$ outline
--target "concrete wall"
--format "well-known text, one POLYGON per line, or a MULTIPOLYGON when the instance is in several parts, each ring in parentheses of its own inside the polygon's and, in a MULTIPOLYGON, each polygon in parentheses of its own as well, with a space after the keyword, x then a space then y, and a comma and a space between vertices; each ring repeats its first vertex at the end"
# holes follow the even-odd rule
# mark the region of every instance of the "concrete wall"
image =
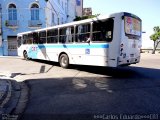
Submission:
POLYGON ((76 7, 77 7, 75 3, 76 0, 50 0, 50 1, 46 3, 45 0, 4 0, 0 0, 0 4, 2 5, 2 28, 3 36, 2 34, 3 44, 1 48, 0 46, 0 55, 8 55, 8 39, 7 41, 8 36, 16 36, 17 34, 17 33, 34 30, 35 29, 47 27, 51 26, 56 25, 58 24, 58 17, 59 19, 59 24, 62 24, 68 22, 73 21, 77 13, 76 12, 76 7), (35 3, 39 5, 39 18, 41 22, 41 27, 30 27, 29 28, 28 23, 31 19, 31 15, 30 6, 34 3, 35 3), (17 17, 18 25, 15 27, 10 27, 6 26, 6 22, 8 19, 8 5, 12 3, 15 4, 17 9, 17 17), (54 17, 53 16, 54 13, 54 17), (54 18, 54 20, 52 19, 54 18))
MULTIPOLYGON (((2 4, 2 25, 3 33, 2 38, 3 36, 3 55, 8 55, 8 46, 7 37, 10 36, 17 36, 17 33, 22 32, 29 31, 35 29, 37 29, 37 27, 32 27, 32 28, 28 26, 28 24, 31 19, 31 15, 30 8, 33 3, 36 3, 36 1, 34 0, 28 0, 24 1, 20 0, 6 0, 8 1, 3 1, 2 4), (15 4, 17 9, 17 21, 18 23, 16 27, 11 27, 5 25, 7 24, 5 24, 8 19, 8 5, 12 3, 15 4)), ((40 8, 39 10, 40 12, 39 17, 42 24, 41 28, 42 27, 45 27, 45 21, 44 17, 45 13, 43 7, 44 9, 45 3, 46 5, 45 1, 40 1, 42 2, 37 3, 38 4, 40 8)))

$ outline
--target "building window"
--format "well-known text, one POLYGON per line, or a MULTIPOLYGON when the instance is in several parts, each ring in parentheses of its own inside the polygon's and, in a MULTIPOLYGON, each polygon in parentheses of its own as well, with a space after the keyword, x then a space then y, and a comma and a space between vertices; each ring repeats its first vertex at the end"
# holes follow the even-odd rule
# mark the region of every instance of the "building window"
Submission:
POLYGON ((10 4, 8 8, 8 19, 11 20, 17 20, 17 12, 16 5, 14 4, 10 4))
POLYGON ((31 20, 39 20, 39 6, 38 5, 34 3, 33 5, 32 3, 31 10, 31 20))

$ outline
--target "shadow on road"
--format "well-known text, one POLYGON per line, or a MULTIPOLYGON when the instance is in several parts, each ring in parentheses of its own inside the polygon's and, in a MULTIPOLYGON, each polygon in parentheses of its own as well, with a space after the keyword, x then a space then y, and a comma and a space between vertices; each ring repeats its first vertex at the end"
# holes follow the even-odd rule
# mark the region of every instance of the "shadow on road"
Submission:
POLYGON ((39 79, 32 79, 25 81, 30 87, 30 100, 27 107, 22 120, 26 120, 34 118, 35 119, 41 120, 45 119, 50 120, 56 119, 57 120, 66 119, 75 120, 81 120, 85 118, 90 119, 88 120, 94 119, 95 115, 101 115, 106 114, 104 115, 114 114, 117 118, 121 114, 156 114, 160 113, 160 73, 160 69, 143 68, 137 67, 113 68, 96 67, 80 66, 73 66, 69 69, 76 69, 82 71, 86 71, 92 73, 97 73, 103 75, 110 75, 110 77, 79 77, 69 78, 65 77, 61 78, 39 79))
MULTIPOLYGON (((141 77, 145 78, 160 79, 160 69, 149 68, 137 67, 132 66, 120 67, 115 68, 111 67, 104 67, 94 66, 78 65, 70 65, 68 69, 76 69, 76 70, 88 72, 96 74, 105 75, 109 76, 113 78, 143 78, 141 77)), ((31 61, 43 63, 59 67, 59 63, 50 61, 40 60, 33 60, 31 61)))
POLYGON ((64 116, 64 119, 68 118, 72 120, 72 116, 74 116, 73 120, 77 118, 77 119, 81 120, 85 115, 89 115, 90 119, 93 119, 94 115, 113 114, 144 114, 159 113, 160 109, 160 100, 159 102, 160 96, 159 94, 160 90, 158 85, 149 80, 127 80, 123 79, 119 80, 108 79, 88 78, 70 78, 56 79, 38 79, 28 80, 27 83, 30 87, 30 99, 22 120, 35 119, 42 120, 44 119, 51 120, 59 118, 61 120, 64 116))
MULTIPOLYGON (((105 75, 110 76, 114 78, 124 78, 137 77, 141 75, 138 72, 131 69, 129 68, 131 67, 120 67, 116 68, 110 67, 92 66, 82 65, 70 65, 68 69, 74 69, 76 70, 88 72, 96 74, 105 75)), ((40 60, 33 60, 31 61, 38 62, 51 65, 59 67, 59 63, 50 61, 40 60)))

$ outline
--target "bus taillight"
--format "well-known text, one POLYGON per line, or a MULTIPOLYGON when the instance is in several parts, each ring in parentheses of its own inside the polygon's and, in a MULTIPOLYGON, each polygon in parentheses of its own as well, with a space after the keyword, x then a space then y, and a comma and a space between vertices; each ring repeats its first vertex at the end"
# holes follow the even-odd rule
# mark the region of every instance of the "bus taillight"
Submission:
POLYGON ((123 43, 119 46, 122 48, 124 46, 123 43))

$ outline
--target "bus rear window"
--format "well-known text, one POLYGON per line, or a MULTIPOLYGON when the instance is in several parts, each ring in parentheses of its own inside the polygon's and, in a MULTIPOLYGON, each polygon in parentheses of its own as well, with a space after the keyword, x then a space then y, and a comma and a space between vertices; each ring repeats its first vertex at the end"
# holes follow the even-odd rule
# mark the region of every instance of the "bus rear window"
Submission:
POLYGON ((141 36, 141 21, 140 20, 129 16, 125 16, 124 18, 125 26, 125 32, 128 36, 129 35, 141 36))

